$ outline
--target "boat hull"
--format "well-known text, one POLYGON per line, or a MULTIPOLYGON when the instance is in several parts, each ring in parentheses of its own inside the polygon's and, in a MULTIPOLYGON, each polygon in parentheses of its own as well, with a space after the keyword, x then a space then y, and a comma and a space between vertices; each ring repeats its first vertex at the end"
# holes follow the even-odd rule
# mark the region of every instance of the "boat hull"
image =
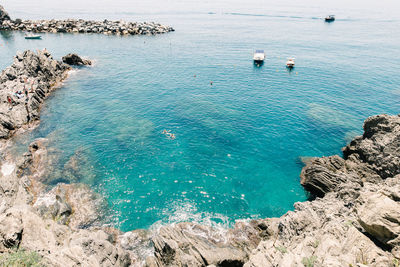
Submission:
POLYGON ((42 39, 41 38, 41 36, 39 36, 27 37, 29 36, 25 37, 25 39, 34 40, 42 39))

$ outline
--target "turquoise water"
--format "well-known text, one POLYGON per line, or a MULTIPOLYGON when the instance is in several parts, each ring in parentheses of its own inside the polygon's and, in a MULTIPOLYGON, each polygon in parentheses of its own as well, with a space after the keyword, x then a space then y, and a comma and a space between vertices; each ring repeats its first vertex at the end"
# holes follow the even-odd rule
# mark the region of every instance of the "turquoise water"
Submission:
POLYGON ((194 2, 171 1, 169 8, 150 9, 145 3, 137 7, 122 0, 108 10, 100 5, 93 9, 72 4, 68 9, 57 9, 57 4, 35 5, 19 1, 5 2, 5 6, 14 17, 31 18, 47 17, 120 18, 132 20, 152 20, 172 25, 177 31, 166 35, 122 37, 97 35, 45 34, 42 41, 24 40, 22 33, 2 34, 0 38, 0 68, 9 65, 17 50, 46 48, 57 58, 73 51, 95 60, 94 67, 80 69, 71 75, 62 88, 54 92, 42 109, 41 126, 17 139, 18 149, 22 152, 34 138, 47 137, 57 159, 57 168, 53 174, 53 182, 85 182, 108 199, 111 220, 122 229, 147 228, 154 224, 190 220, 207 223, 211 221, 227 225, 238 219, 279 216, 292 208, 294 202, 305 200, 307 196, 299 183, 299 175, 302 167, 299 157, 338 154, 349 139, 362 132, 362 122, 368 116, 380 113, 397 114, 399 110, 400 82, 398 59, 400 40, 399 21, 389 7, 380 13, 374 12, 374 5, 359 9, 342 5, 320 7, 313 2, 303 6, 294 6, 286 2, 258 8, 236 2, 203 3, 193 12, 194 2), (263 66, 257 67, 251 62, 252 50, 266 49, 267 59, 263 66), (285 68, 286 57, 296 56, 296 68, 290 73, 285 68), (339 18, 333 23, 324 23, 320 16, 335 12, 339 18), (165 128, 176 135, 176 140, 169 140, 162 132, 165 128), (68 162, 75 155, 79 167, 71 170, 68 162))

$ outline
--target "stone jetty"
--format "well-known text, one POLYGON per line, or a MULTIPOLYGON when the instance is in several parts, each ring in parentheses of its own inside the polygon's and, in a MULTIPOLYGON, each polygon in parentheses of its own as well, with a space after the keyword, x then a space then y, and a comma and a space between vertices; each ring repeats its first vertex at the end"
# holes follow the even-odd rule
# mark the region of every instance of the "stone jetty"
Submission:
POLYGON ((114 21, 105 20, 100 21, 77 19, 72 19, 58 20, 54 19, 50 20, 31 20, 11 19, 8 14, 2 6, 0 6, 0 30, 24 31, 38 33, 94 33, 112 35, 152 35, 165 33, 175 31, 172 27, 152 22, 136 22, 114 21))

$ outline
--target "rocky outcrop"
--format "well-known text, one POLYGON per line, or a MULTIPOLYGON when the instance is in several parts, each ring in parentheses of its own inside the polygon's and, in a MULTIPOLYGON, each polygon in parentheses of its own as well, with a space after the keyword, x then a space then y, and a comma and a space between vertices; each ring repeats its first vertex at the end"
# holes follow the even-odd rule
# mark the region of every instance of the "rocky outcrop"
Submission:
POLYGON ((249 252, 257 246, 261 239, 269 236, 268 228, 264 221, 253 221, 250 223, 238 222, 233 229, 218 229, 193 223, 180 223, 175 225, 165 226, 160 229, 151 240, 154 246, 154 257, 148 257, 146 261, 146 266, 207 266, 211 265, 220 266, 242 266, 248 259, 249 252))
POLYGON ((134 261, 134 253, 130 253, 120 244, 118 231, 98 227, 93 223, 99 218, 98 204, 95 195, 86 186, 77 184, 59 184, 48 192, 46 186, 41 183, 40 177, 43 173, 43 166, 49 163, 49 157, 44 156, 46 140, 40 139, 30 145, 30 151, 17 160, 6 159, 1 162, 0 185, 0 252, 5 252, 16 247, 24 250, 36 252, 43 257, 43 264, 50 266, 130 266, 134 261))
POLYGON ((83 59, 79 56, 76 54, 69 54, 65 56, 62 59, 63 62, 69 65, 83 66, 84 65, 90 65, 93 63, 89 60, 83 59))
POLYGON ((75 54, 70 54, 65 57, 68 65, 54 59, 46 49, 36 52, 28 51, 22 53, 18 53, 14 58, 13 64, 1 72, 0 77, 0 139, 6 139, 10 137, 15 130, 33 123, 39 119, 39 110, 43 102, 51 92, 54 89, 67 77, 68 72, 71 68, 68 64, 72 65, 81 64, 91 64, 90 60, 84 60, 75 54))
POLYGON ((321 197, 329 192, 338 190, 348 183, 354 183, 353 187, 362 186, 364 182, 379 183, 384 179, 390 177, 400 174, 400 118, 396 116, 378 115, 367 119, 364 124, 364 135, 357 137, 347 146, 343 149, 344 160, 337 156, 325 157, 312 160, 302 171, 301 176, 301 183, 307 190, 316 195, 321 197))
POLYGON ((38 120, 39 116, 39 109, 43 101, 55 87, 61 81, 67 77, 67 71, 71 68, 67 65, 53 59, 47 51, 43 50, 36 53, 30 51, 26 51, 15 56, 13 64, 1 72, 0 77, 0 138, 9 138, 13 131, 33 121, 38 120))
POLYGON ((11 20, 10 18, 1 5, 0 7, 0 30, 11 30, 47 33, 96 33, 112 35, 152 35, 165 33, 175 31, 172 27, 152 22, 136 22, 114 21, 110 21, 106 20, 102 21, 97 21, 77 19, 57 20, 19 20, 21 19, 11 20))
POLYGON ((9 21, 10 19, 10 17, 6 11, 3 7, 3 6, 0 5, 0 23, 2 23, 4 21, 9 21))

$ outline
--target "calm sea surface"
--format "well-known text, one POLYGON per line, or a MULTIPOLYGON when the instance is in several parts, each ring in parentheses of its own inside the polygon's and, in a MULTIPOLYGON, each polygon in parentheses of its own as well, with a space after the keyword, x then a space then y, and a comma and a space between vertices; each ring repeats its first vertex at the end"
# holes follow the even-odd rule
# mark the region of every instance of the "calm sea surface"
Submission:
POLYGON ((25 40, 22 33, 0 33, 0 68, 8 67, 17 51, 47 48, 57 59, 71 51, 93 59, 96 65, 74 72, 62 88, 54 92, 43 108, 41 125, 32 132, 18 138, 16 150, 22 153, 34 138, 49 137, 51 147, 58 158, 54 182, 80 181, 88 184, 107 198, 111 220, 123 230, 146 228, 156 224, 188 220, 229 225, 236 219, 279 216, 292 208, 294 202, 306 200, 306 194, 298 182, 302 166, 299 157, 338 154, 348 140, 361 133, 363 120, 368 116, 381 113, 398 114, 400 106, 400 20, 397 13, 400 9, 397 1, 352 1, 302 1, 301 5, 292 1, 267 2, 255 1, 203 1, 200 5, 193 1, 149 1, 141 4, 130 1, 64 1, 25 1, 7 0, 2 2, 13 18, 50 18, 121 19, 133 21, 155 21, 174 26, 176 32, 155 36, 134 36, 124 37, 89 34, 44 34, 41 41, 25 40), (251 61, 253 49, 265 49, 268 58, 263 66, 257 68, 251 61), (286 57, 296 57, 296 67, 291 73, 285 69, 286 57), (321 18, 330 13, 338 15, 335 23, 325 23, 321 18), (169 140, 162 132, 165 128, 176 135, 176 140, 169 140), (71 170, 71 157, 76 158, 77 165, 71 170))

